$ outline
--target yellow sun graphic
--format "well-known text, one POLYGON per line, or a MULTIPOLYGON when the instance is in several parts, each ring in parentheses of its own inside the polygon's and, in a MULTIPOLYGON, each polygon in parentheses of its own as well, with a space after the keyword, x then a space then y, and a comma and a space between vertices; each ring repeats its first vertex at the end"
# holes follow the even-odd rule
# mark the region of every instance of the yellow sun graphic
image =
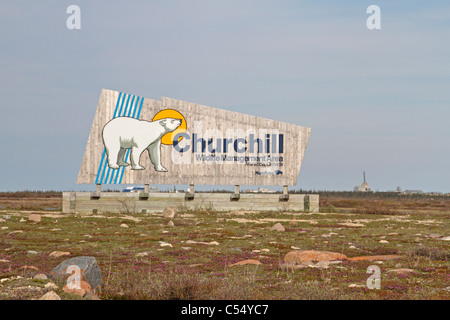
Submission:
MULTIPOLYGON (((156 114, 152 120, 153 121, 160 120, 166 118, 171 118, 178 119, 182 120, 181 124, 177 129, 172 132, 169 132, 166 134, 161 138, 161 143, 165 145, 173 145, 173 138, 177 134, 186 132, 187 124, 185 119, 183 115, 179 112, 175 110, 171 109, 165 109, 160 111, 156 114)), ((182 141, 182 137, 181 136, 178 141, 182 141)))

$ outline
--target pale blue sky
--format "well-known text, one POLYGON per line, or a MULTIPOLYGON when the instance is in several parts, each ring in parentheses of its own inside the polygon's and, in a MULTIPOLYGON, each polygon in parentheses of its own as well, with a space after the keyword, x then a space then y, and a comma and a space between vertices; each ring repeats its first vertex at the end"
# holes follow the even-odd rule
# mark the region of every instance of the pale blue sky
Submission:
POLYGON ((328 190, 351 190, 362 181, 362 172, 366 171, 368 182, 374 190, 415 189, 450 192, 450 1, 347 1, 253 0, 113 1, 39 1, 1 0, 0 5, 0 88, 2 97, 0 123, 0 191, 17 190, 89 190, 94 187, 75 184, 101 89, 112 89, 155 99, 165 96, 311 127, 312 132, 296 188, 328 190), (66 27, 66 7, 75 3, 81 7, 81 30, 70 31, 66 27), (367 6, 375 4, 381 7, 381 30, 366 29, 367 6))

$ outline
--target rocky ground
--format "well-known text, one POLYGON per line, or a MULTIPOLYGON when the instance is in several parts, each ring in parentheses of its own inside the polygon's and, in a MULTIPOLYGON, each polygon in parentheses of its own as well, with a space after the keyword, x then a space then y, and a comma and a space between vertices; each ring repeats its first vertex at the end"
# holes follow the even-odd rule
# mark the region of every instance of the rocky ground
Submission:
POLYGON ((256 212, 241 210, 233 212, 182 211, 174 208, 165 212, 127 215, 116 214, 64 215, 57 211, 27 210, 0 210, 0 299, 251 299, 450 299, 450 271, 448 261, 450 254, 450 212, 416 213, 393 213, 380 207, 376 213, 328 212, 312 213, 290 212, 256 212), (94 293, 89 286, 83 292, 75 292, 65 289, 67 282, 58 282, 50 278, 51 271, 59 264, 67 259, 82 256, 94 256, 101 270, 101 289, 94 293))

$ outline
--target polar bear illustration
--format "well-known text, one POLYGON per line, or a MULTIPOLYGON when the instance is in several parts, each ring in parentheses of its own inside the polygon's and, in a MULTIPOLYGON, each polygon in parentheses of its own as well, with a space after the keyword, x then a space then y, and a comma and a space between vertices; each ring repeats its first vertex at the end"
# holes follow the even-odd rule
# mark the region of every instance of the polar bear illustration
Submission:
POLYGON ((162 136, 169 132, 172 132, 181 125, 182 119, 166 118, 150 122, 129 117, 118 117, 111 120, 104 126, 102 134, 104 144, 107 156, 107 161, 109 168, 116 169, 122 166, 127 166, 130 164, 124 161, 124 156, 127 149, 131 149, 131 169, 136 170, 141 170, 146 169, 139 165, 139 160, 143 151, 147 149, 152 163, 156 171, 163 172, 168 172, 161 164, 161 158, 160 149, 162 136))

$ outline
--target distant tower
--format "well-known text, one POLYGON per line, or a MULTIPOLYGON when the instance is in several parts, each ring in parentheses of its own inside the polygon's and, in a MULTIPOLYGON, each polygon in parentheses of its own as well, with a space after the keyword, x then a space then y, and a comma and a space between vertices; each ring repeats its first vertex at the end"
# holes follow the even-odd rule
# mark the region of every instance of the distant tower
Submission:
POLYGON ((355 187, 355 191, 366 192, 371 191, 370 187, 366 181, 366 175, 364 171, 363 174, 363 182, 359 187, 355 187))

